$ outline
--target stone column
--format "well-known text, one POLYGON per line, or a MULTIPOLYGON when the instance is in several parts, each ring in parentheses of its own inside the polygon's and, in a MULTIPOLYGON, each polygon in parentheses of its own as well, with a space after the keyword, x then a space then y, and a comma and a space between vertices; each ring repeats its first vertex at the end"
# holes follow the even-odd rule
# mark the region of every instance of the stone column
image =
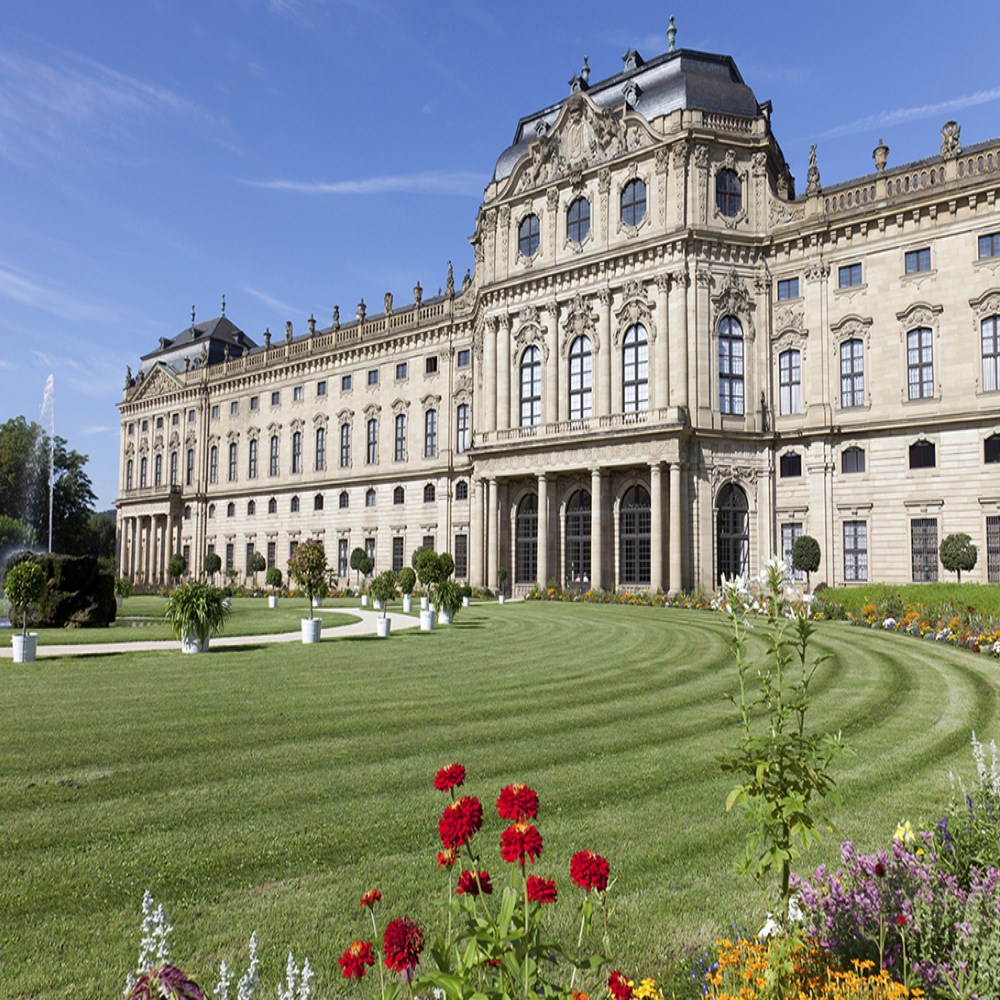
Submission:
POLYGON ((591 503, 592 507, 591 526, 591 588, 595 590, 604 589, 605 581, 603 567, 603 548, 602 544, 603 534, 603 483, 602 470, 594 467, 591 471, 591 503))
POLYGON ((554 301, 546 305, 548 316, 545 338, 546 349, 544 363, 543 422, 547 424, 558 422, 559 417, 559 370, 558 325, 559 311, 558 304, 554 301))
POLYGON ((152 563, 151 560, 152 516, 143 517, 143 541, 142 564, 142 574, 144 582, 148 584, 151 580, 152 563))
POLYGON ((669 298, 669 335, 671 386, 670 404, 679 407, 688 407, 688 378, 687 309, 687 297, 688 275, 686 264, 673 274, 672 287, 669 298))
POLYGON ((650 409, 665 408, 670 405, 669 392, 670 378, 669 355, 669 341, 668 298, 669 276, 660 274, 656 280, 656 338, 654 345, 655 363, 654 367, 655 389, 651 394, 650 409))
POLYGON ((134 582, 136 567, 136 520, 133 516, 127 519, 129 541, 128 552, 128 570, 126 575, 134 582))
POLYGON ((498 585, 497 571, 499 567, 500 549, 500 511, 498 499, 498 484, 496 478, 489 478, 488 483, 489 550, 488 567, 488 586, 495 591, 498 585))
POLYGON ((650 495, 651 509, 650 532, 651 559, 650 572, 650 591, 654 593, 663 588, 663 540, 662 521, 663 513, 661 468, 659 463, 650 463, 650 495))
POLYGON ((450 483, 447 477, 443 476, 438 480, 437 487, 438 521, 437 535, 440 540, 438 544, 439 551, 453 552, 453 547, 451 537, 450 512, 450 483))
POLYGON ((470 584, 474 587, 481 587, 485 585, 484 564, 485 541, 484 536, 483 486, 481 478, 474 478, 472 482, 472 495, 471 528, 469 545, 470 549, 470 584))
POLYGON ((497 426, 497 363, 497 321, 494 316, 485 321, 483 335, 484 340, 483 363, 484 368, 482 384, 482 430, 487 433, 494 431, 497 426))
POLYGON ((669 519, 669 594, 674 595, 680 592, 683 586, 682 579, 682 542, 681 538, 682 514, 681 489, 682 491, 681 467, 679 462, 673 461, 669 468, 669 502, 670 506, 669 519))
POLYGON ((601 289, 598 293, 598 317, 597 338, 599 343, 594 374, 595 406, 594 413, 599 417, 608 415, 611 410, 611 323, 610 319, 611 301, 610 289, 601 289))
POLYGON ((544 586, 549 578, 549 517, 548 478, 546 474, 542 474, 537 477, 538 505, 537 532, 537 547, 538 557, 536 571, 536 577, 540 586, 544 586))
POLYGON ((498 332, 497 359, 497 379, 495 383, 496 401, 497 429, 505 429, 516 425, 516 420, 512 422, 511 379, 512 366, 511 353, 511 321, 509 315, 505 314, 500 318, 498 332))

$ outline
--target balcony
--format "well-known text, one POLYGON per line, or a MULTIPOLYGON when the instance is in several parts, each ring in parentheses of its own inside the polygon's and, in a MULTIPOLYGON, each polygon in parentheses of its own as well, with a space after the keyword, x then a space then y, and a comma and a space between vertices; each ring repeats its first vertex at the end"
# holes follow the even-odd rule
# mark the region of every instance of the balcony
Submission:
POLYGON ((630 429, 647 430, 654 428, 677 428, 686 424, 686 414, 683 408, 669 407, 631 413, 620 413, 575 420, 568 420, 530 426, 508 428, 477 434, 477 447, 484 449, 503 444, 588 436, 601 436, 630 429))

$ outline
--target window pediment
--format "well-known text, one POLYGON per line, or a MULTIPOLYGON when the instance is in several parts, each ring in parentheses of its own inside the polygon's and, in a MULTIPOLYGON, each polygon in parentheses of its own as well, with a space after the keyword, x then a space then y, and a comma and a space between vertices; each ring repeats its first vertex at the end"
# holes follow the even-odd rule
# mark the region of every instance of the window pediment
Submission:
POLYGON ((993 289, 985 292, 977 298, 969 300, 969 304, 976 316, 977 322, 988 316, 1000 314, 1000 290, 993 289))
MULTIPOLYGON (((753 317, 756 310, 756 304, 746 284, 733 267, 721 281, 718 294, 711 299, 716 311, 717 317, 732 315, 740 320, 747 340, 752 340, 755 335, 755 326, 753 317)), ((718 326, 718 320, 713 325, 718 326)))
POLYGON ((655 304, 647 299, 646 287, 642 282, 634 280, 626 283, 622 292, 624 302, 614 314, 618 322, 613 340, 615 347, 619 346, 623 333, 634 325, 644 326, 649 342, 655 341, 657 332, 653 315, 655 304))

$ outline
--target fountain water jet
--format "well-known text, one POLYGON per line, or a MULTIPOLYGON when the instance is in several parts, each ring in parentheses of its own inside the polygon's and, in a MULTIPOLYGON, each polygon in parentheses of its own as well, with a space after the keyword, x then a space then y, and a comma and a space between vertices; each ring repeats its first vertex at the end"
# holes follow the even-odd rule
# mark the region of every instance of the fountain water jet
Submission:
POLYGON ((49 450, 49 503, 48 526, 48 551, 50 555, 53 550, 53 528, 55 427, 54 375, 50 374, 46 380, 41 408, 41 418, 42 426, 48 436, 49 450))

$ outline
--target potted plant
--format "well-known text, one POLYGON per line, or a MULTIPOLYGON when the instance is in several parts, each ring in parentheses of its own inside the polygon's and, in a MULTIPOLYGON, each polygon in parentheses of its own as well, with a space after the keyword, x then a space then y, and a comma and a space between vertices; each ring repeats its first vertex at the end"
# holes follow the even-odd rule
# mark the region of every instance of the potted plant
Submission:
POLYGON ((288 564, 289 573, 306 593, 309 599, 309 618, 302 620, 302 643, 315 643, 319 641, 322 619, 313 616, 314 598, 324 585, 327 566, 325 551, 321 541, 314 539, 309 539, 298 546, 288 564))
POLYGON ((131 582, 128 577, 122 576, 114 579, 114 592, 116 601, 117 609, 121 610, 124 600, 130 596, 132 592, 132 587, 131 582))
POLYGON ((425 591, 425 595, 421 600, 421 630, 430 630, 433 626, 433 617, 428 628, 424 627, 424 615, 429 614, 433 616, 434 612, 428 605, 429 601, 427 596, 435 584, 443 578, 441 558, 430 548, 419 548, 414 553, 411 561, 418 579, 425 591))
POLYGON ((265 584, 271 588, 272 592, 268 597, 268 608, 276 608, 278 605, 278 592, 282 583, 282 572, 277 566, 268 568, 265 574, 265 584))
POLYGON ((462 604, 463 607, 469 607, 471 601, 472 593, 471 587, 467 584, 461 586, 462 604))
POLYGON ((253 583, 254 589, 256 592, 258 588, 257 577, 258 573, 267 569, 267 560, 261 552, 254 550, 248 560, 247 571, 253 575, 253 583))
POLYGON ((449 579, 443 579, 436 586, 434 592, 435 602, 439 610, 439 618, 442 624, 451 624, 455 615, 463 606, 462 588, 454 581, 449 579))
POLYGON ((417 581, 416 572, 410 567, 403 567, 398 574, 398 584, 403 596, 403 613, 412 613, 412 593, 417 581))
POLYGON ((349 562, 349 566, 358 573, 358 578, 357 582, 359 590, 361 586, 361 568, 363 561, 367 559, 367 554, 364 548, 357 547, 351 551, 349 562))
POLYGON ((369 589, 376 603, 382 609, 382 615, 377 620, 377 633, 380 638, 389 637, 391 621, 386 614, 388 602, 395 597, 397 586, 397 576, 392 570, 385 570, 371 582, 369 589))
POLYGON ((37 633, 29 633, 27 628, 29 607, 37 602, 45 592, 46 582, 45 572, 39 564, 28 558, 15 565, 8 571, 5 584, 6 596, 11 605, 12 612, 19 612, 22 616, 22 634, 12 636, 13 658, 14 663, 32 662, 36 659, 37 641, 37 633))
POLYGON ((176 636, 181 642, 182 652, 190 654, 208 652, 210 635, 219 633, 232 611, 225 602, 223 591, 200 581, 191 581, 176 588, 167 601, 164 611, 164 619, 172 628, 176 636))
POLYGON ((505 603, 506 583, 508 572, 506 568, 500 567, 497 574, 499 586, 499 591, 498 600, 501 605, 505 603))

